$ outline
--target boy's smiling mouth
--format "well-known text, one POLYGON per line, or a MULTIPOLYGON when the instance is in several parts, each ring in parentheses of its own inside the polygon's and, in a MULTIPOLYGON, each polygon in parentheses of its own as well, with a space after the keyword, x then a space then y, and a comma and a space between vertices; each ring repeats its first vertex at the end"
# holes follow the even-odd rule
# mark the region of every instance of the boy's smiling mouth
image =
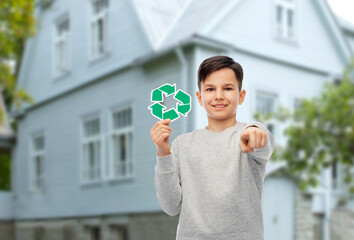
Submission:
POLYGON ((214 104, 216 105, 212 105, 215 109, 220 110, 224 109, 224 108, 229 105, 226 104, 214 104))

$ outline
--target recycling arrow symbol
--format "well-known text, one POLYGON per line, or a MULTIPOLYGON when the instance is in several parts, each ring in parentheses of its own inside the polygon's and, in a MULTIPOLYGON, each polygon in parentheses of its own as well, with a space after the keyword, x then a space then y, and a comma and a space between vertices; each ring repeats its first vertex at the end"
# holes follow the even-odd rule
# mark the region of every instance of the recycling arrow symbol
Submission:
POLYGON ((165 84, 151 91, 151 102, 155 102, 147 108, 151 110, 151 114, 157 118, 161 120, 167 119, 171 119, 171 123, 172 122, 180 117, 179 113, 185 116, 188 114, 191 109, 191 96, 180 89, 176 92, 176 84, 174 83, 173 85, 169 84, 165 84), (172 108, 164 111, 166 107, 159 102, 163 102, 164 93, 167 97, 174 93, 176 94, 172 97, 181 103, 176 103, 176 108, 172 108))

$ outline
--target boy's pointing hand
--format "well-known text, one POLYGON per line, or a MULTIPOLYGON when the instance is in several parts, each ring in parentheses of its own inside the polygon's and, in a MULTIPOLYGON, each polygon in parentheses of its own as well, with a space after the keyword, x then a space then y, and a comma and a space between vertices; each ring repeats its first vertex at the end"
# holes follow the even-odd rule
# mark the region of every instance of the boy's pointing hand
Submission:
POLYGON ((239 146, 240 146, 242 152, 245 153, 250 152, 254 152, 254 148, 261 148, 265 146, 266 144, 267 136, 266 134, 261 128, 257 127, 248 127, 242 132, 239 146))

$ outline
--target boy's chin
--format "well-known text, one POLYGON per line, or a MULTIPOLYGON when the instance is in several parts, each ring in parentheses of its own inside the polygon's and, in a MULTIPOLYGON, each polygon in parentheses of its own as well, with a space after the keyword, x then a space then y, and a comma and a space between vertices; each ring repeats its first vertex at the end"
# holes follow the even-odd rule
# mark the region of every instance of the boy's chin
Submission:
POLYGON ((209 114, 208 112, 208 117, 214 120, 220 121, 224 121, 232 118, 236 118, 236 114, 229 116, 231 115, 219 114, 209 114))

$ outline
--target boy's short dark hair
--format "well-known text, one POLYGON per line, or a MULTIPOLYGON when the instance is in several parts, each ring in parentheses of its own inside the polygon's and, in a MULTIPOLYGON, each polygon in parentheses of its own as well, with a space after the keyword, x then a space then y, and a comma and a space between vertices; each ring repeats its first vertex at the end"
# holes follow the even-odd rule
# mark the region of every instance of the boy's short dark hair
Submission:
POLYGON ((198 71, 198 83, 199 93, 201 89, 201 83, 204 82, 207 77, 212 73, 220 69, 225 68, 229 68, 233 70, 235 74, 238 85, 239 91, 241 91, 242 87, 243 74, 243 70, 241 65, 233 60, 231 57, 225 56, 214 56, 204 60, 200 65, 198 71))

